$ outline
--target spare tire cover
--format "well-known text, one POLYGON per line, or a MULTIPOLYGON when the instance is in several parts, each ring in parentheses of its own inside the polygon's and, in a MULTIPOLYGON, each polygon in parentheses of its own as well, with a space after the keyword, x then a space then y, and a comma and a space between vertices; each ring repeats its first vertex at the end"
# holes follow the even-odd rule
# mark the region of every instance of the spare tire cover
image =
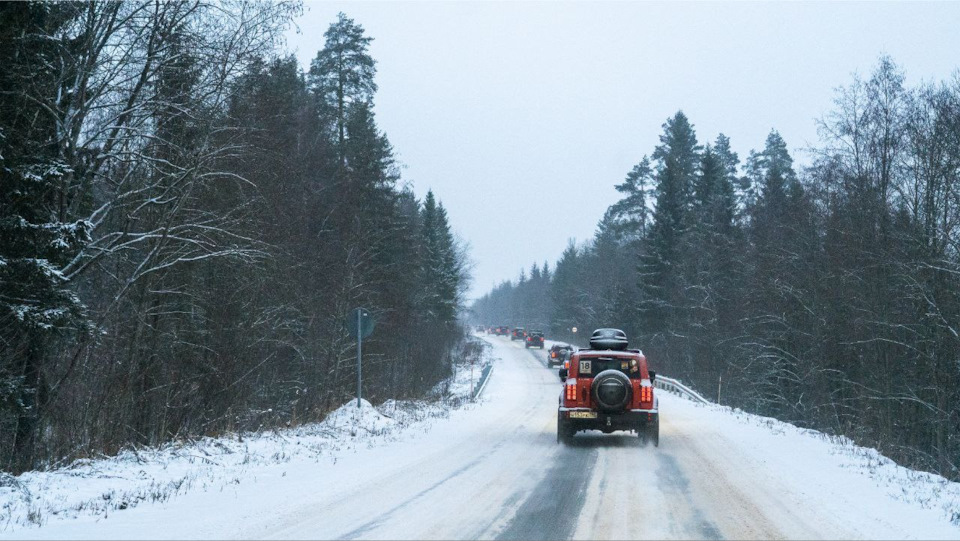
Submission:
POLYGON ((629 377, 617 370, 610 369, 601 372, 594 379, 591 389, 592 398, 598 406, 600 410, 608 412, 623 411, 630 402, 632 392, 632 388, 629 377))

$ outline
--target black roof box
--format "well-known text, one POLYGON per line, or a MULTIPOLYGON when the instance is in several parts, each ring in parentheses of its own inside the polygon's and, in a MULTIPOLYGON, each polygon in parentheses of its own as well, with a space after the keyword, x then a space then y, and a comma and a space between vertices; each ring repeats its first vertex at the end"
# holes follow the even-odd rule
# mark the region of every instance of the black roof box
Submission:
POLYGON ((626 335, 622 330, 609 328, 602 328, 594 331, 589 341, 591 349, 604 350, 613 350, 622 351, 627 349, 628 345, 628 341, 626 335))

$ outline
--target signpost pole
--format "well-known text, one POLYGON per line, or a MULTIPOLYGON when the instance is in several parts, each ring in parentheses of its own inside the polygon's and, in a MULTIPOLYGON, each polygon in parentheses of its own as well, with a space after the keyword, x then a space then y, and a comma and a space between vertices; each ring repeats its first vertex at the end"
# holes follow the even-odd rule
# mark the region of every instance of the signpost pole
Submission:
POLYGON ((358 364, 357 369, 357 408, 361 408, 361 393, 362 371, 362 341, 363 329, 361 320, 363 311, 362 309, 357 309, 357 337, 358 341, 357 356, 357 360, 358 364))
POLYGON ((358 411, 361 407, 362 395, 362 339, 373 332, 376 323, 370 311, 358 306, 349 314, 344 319, 345 327, 349 334, 356 334, 357 344, 357 405, 358 411))

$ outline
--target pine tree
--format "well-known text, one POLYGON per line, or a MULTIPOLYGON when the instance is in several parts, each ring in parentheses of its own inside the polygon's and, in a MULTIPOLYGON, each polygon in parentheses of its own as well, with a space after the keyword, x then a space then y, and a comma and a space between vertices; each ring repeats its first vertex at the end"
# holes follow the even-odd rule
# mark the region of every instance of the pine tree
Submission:
POLYGON ((376 72, 376 62, 367 52, 373 38, 364 36, 364 28, 341 12, 336 23, 332 24, 324 34, 326 39, 324 47, 312 62, 309 73, 311 88, 318 98, 322 112, 331 111, 335 120, 338 145, 342 165, 345 165, 346 157, 345 151, 347 112, 350 105, 356 103, 369 103, 377 89, 374 79, 376 72))
POLYGON ((556 264, 553 272, 552 303, 554 308, 550 323, 551 330, 563 338, 573 338, 570 331, 572 327, 582 323, 578 322, 579 299, 579 253, 574 243, 571 241, 556 264))
POLYGON ((12 462, 6 465, 12 469, 31 464, 50 386, 48 368, 53 340, 75 338, 91 330, 86 310, 61 271, 90 239, 91 223, 72 217, 64 205, 66 184, 74 172, 57 151, 57 127, 42 107, 28 98, 22 90, 28 82, 47 97, 64 91, 54 58, 71 45, 60 29, 70 24, 75 16, 74 6, 24 3, 0 4, 0 66, 0 184, 0 432, 6 455, 12 446, 12 462), (63 36, 57 39, 42 39, 50 33, 63 36))
POLYGON ((367 197, 374 197, 376 192, 384 193, 392 191, 399 175, 393 155, 393 148, 385 134, 381 133, 377 127, 370 102, 355 102, 348 107, 346 131, 347 137, 344 148, 346 162, 350 170, 350 177, 359 181, 360 185, 354 182, 351 188, 364 191, 367 197))
POLYGON ((736 317, 736 275, 741 266, 734 263, 738 238, 734 217, 736 202, 731 178, 736 176, 735 163, 732 169, 728 141, 721 135, 718 139, 723 149, 721 153, 710 145, 706 146, 701 156, 699 173, 695 182, 693 208, 691 219, 692 227, 683 255, 683 270, 687 278, 684 303, 688 308, 684 329, 690 329, 687 340, 695 370, 690 376, 692 381, 702 389, 712 389, 723 372, 724 357, 716 355, 724 339, 732 334, 736 317))
POLYGON ((752 227, 760 243, 775 249, 779 241, 777 237, 782 230, 781 221, 788 211, 789 198, 798 197, 802 190, 793 167, 793 161, 781 136, 775 131, 771 131, 767 138, 764 151, 758 155, 753 165, 761 179, 759 190, 759 197, 754 210, 752 227))
POLYGON ((614 188, 624 196, 608 210, 609 218, 603 221, 614 227, 617 237, 627 242, 634 242, 646 236, 650 212, 648 206, 649 189, 648 184, 652 181, 653 173, 649 159, 645 155, 639 164, 634 166, 623 182, 614 188))
POLYGON ((424 292, 421 303, 424 312, 431 320, 443 325, 451 325, 455 322, 459 303, 459 291, 462 274, 462 266, 449 225, 445 209, 437 202, 432 190, 427 192, 421 213, 423 256, 422 285, 424 292))
POLYGON ((656 205, 650 234, 645 243, 639 266, 640 310, 641 332, 648 338, 663 332, 681 317, 682 305, 681 299, 682 279, 680 275, 682 259, 681 245, 690 226, 693 187, 699 162, 699 147, 693 127, 682 112, 678 112, 663 125, 664 132, 660 137, 660 143, 653 155, 656 164, 655 181, 656 205))
POLYGON ((813 210, 793 168, 793 162, 785 142, 775 130, 767 138, 763 152, 757 154, 753 165, 761 182, 757 201, 752 210, 749 232, 752 243, 752 266, 746 289, 748 311, 746 332, 753 338, 744 346, 745 362, 750 366, 747 376, 753 387, 748 393, 755 408, 764 413, 799 422, 807 416, 802 398, 806 387, 815 379, 803 377, 805 372, 812 372, 812 366, 803 360, 823 356, 818 349, 822 341, 817 339, 819 318, 809 307, 817 305, 817 257, 819 240, 812 226, 813 210))
MULTIPOLYGON (((739 216, 742 212, 745 200, 745 195, 747 188, 745 177, 740 176, 739 171, 740 160, 738 154, 731 149, 729 138, 722 133, 717 136, 714 143, 713 149, 721 163, 724 171, 725 182, 731 191, 732 209, 735 219, 739 220, 739 216)), ((723 189, 728 190, 725 186, 723 189)))

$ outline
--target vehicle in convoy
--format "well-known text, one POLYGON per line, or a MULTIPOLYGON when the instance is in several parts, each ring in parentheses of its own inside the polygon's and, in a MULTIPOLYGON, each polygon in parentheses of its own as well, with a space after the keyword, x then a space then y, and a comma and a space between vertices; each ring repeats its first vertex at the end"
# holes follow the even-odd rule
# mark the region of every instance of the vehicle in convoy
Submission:
POLYGON ((552 346, 548 353, 547 361, 549 366, 562 365, 566 361, 568 361, 574 349, 570 344, 557 343, 552 346))
POLYGON ((544 346, 544 335, 542 331, 532 330, 527 335, 525 342, 525 348, 538 347, 543 350, 544 346))
POLYGON ((634 431, 642 439, 659 446, 659 419, 658 402, 653 386, 656 374, 648 369, 647 360, 641 351, 628 349, 627 337, 623 331, 616 329, 597 329, 592 335, 589 349, 573 352, 567 364, 558 371, 564 386, 560 394, 557 421, 557 443, 569 443, 576 432, 584 430, 599 430, 605 433, 617 431, 634 431))
POLYGON ((501 325, 503 326, 498 327, 498 331, 497 335, 500 336, 507 336, 510 334, 509 327, 505 325, 501 325))
POLYGON ((486 332, 486 330, 485 326, 481 325, 479 325, 476 327, 476 331, 479 332, 486 332))
POLYGON ((510 336, 512 341, 520 340, 524 340, 526 337, 526 333, 525 329, 521 327, 516 327, 518 328, 514 328, 510 336))

